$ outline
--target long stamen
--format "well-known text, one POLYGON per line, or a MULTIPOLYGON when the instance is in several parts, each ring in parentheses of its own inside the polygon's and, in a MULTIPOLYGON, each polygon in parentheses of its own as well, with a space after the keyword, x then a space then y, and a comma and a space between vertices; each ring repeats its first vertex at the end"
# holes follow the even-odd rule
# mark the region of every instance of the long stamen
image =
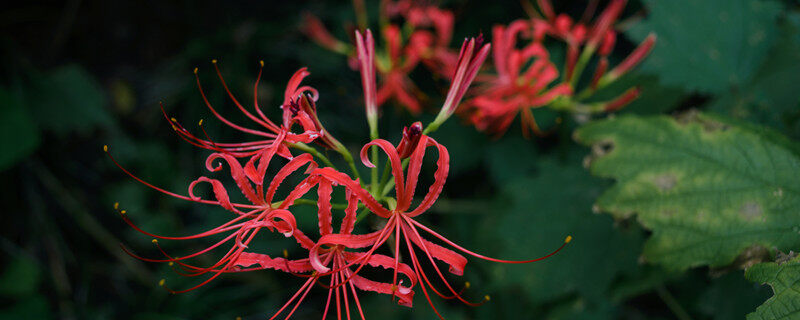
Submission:
POLYGON ((194 72, 197 84, 203 100, 206 105, 213 114, 221 121, 231 127, 240 131, 251 134, 256 135, 270 137, 267 133, 256 130, 243 127, 235 124, 225 118, 219 114, 216 110, 210 103, 203 89, 197 72, 197 68, 195 68, 194 72))
POLYGON ((441 271, 436 264, 420 234, 416 230, 413 226, 409 225, 409 227, 417 238, 422 246, 422 248, 432 265, 442 281, 445 285, 454 295, 457 299, 466 304, 472 306, 479 306, 486 302, 486 299, 482 302, 478 303, 470 302, 464 299, 460 294, 456 292, 450 284, 443 275, 441 271))
POLYGON ((269 129, 278 129, 274 125, 272 126, 260 119, 256 117, 245 109, 239 102, 232 93, 229 89, 222 75, 217 63, 217 60, 211 60, 222 85, 230 98, 239 109, 249 118, 255 122, 269 129))
POLYGON ((528 263, 543 260, 552 256, 559 252, 562 249, 572 240, 572 236, 567 236, 561 246, 552 252, 544 256, 538 258, 527 260, 505 260, 488 257, 468 250, 456 244, 418 222, 410 218, 405 220, 434 236, 444 242, 463 252, 478 258, 490 261, 503 263, 518 264, 528 263))
POLYGON ((316 277, 311 277, 313 278, 309 278, 293 296, 270 318, 270 320, 274 319, 283 312, 283 310, 287 308, 297 297, 301 292, 303 292, 306 287, 312 285, 315 280, 316 282, 316 277))
MULTIPOLYGON (((219 201, 215 201, 202 199, 195 200, 190 197, 171 192, 164 189, 156 186, 144 180, 133 174, 118 163, 108 150, 108 146, 104 146, 104 150, 107 155, 115 165, 129 176, 135 180, 153 189, 170 196, 183 200, 207 204, 220 205, 219 201)), ((236 203, 231 203, 235 207, 252 209, 259 208, 259 206, 236 203)))
MULTIPOLYGON (((418 263, 415 255, 413 252, 413 248, 409 238, 405 237, 406 242, 410 255, 412 261, 412 265, 417 276, 418 279, 420 276, 427 281, 427 279, 424 273, 420 271, 419 263, 418 263)), ((438 311, 434 305, 425 287, 424 283, 420 280, 419 284, 430 306, 436 314, 441 320, 445 320, 444 318, 438 311)))

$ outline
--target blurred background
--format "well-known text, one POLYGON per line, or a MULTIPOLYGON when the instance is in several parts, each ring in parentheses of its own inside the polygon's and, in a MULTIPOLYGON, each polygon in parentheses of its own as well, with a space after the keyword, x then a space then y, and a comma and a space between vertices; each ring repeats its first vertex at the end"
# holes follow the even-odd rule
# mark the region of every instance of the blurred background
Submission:
MULTIPOLYGON (((296 69, 306 65, 313 74, 305 81, 320 90, 319 114, 327 129, 355 151, 368 140, 358 73, 349 68, 345 58, 315 45, 299 31, 304 11, 318 15, 338 38, 346 40, 355 20, 351 1, 232 1, 25 1, 5 4, 0 11, 0 196, 2 207, 0 230, 0 319, 262 319, 272 315, 302 284, 298 279, 272 270, 226 275, 191 293, 172 295, 157 285, 162 277, 174 288, 187 288, 198 282, 176 275, 168 265, 138 261, 121 251, 120 243, 145 256, 159 257, 149 238, 125 224, 111 207, 117 201, 141 228, 158 234, 184 235, 218 225, 228 216, 221 208, 191 204, 162 195, 130 179, 102 153, 106 143, 120 164, 157 185, 183 194, 194 177, 209 174, 202 164, 208 152, 182 142, 163 118, 158 103, 162 100, 168 113, 190 128, 202 118, 209 135, 220 140, 240 141, 244 136, 214 120, 200 98, 192 71, 196 66, 211 103, 231 119, 244 121, 221 87, 210 61, 216 58, 232 91, 249 107, 259 59, 266 63, 258 97, 262 106, 279 106, 287 80, 296 69)), ((589 149, 577 145, 570 136, 583 120, 538 109, 537 116, 552 133, 542 138, 522 139, 518 124, 501 138, 488 137, 454 117, 433 136, 451 150, 451 172, 441 200, 422 220, 465 247, 497 257, 519 259, 546 254, 571 234, 575 239, 564 251, 545 261, 529 265, 504 265, 471 259, 464 276, 453 280, 471 282, 464 295, 478 301, 487 293, 493 300, 477 309, 441 299, 435 302, 447 319, 549 318, 554 319, 740 319, 772 295, 768 287, 745 281, 740 269, 722 270, 702 268, 674 274, 639 260, 646 233, 635 221, 618 221, 592 210, 593 201, 612 182, 590 176, 582 162, 589 149)), ((753 16, 741 6, 755 1, 706 0, 706 12, 674 1, 670 7, 632 0, 623 15, 622 34, 614 59, 620 60, 651 31, 659 35, 659 42, 646 63, 607 92, 609 97, 634 84, 642 85, 643 96, 620 112, 654 114, 699 108, 768 125, 795 139, 800 137, 797 85, 800 81, 799 1, 756 1, 778 5, 780 11, 753 16), (718 24, 704 20, 729 15, 718 24)), ((519 1, 452 1, 440 3, 457 14, 454 39, 491 30, 492 25, 527 17, 519 1)), ((413 310, 396 305, 386 295, 361 294, 367 318, 428 319, 435 317, 419 293, 413 310)), ((423 124, 433 119, 448 84, 420 67, 411 75, 427 95, 423 124)), ((402 127, 418 119, 388 104, 382 109, 381 136, 398 142, 402 127)), ((319 319, 327 291, 315 288, 294 316, 298 319, 319 319)), ((303 253, 278 237, 258 243, 274 255, 286 248, 294 258, 303 253)), ((164 242, 165 249, 185 254, 203 248, 203 242, 164 242)), ((557 1, 556 10, 579 16, 588 1, 557 1)), ((431 183, 433 161, 423 168, 423 191, 431 183)), ((308 214, 296 213, 304 225, 316 224, 312 207, 308 214)), ((374 24, 377 3, 366 1, 374 24)), ((279 116, 277 107, 267 107, 273 120, 279 116)))

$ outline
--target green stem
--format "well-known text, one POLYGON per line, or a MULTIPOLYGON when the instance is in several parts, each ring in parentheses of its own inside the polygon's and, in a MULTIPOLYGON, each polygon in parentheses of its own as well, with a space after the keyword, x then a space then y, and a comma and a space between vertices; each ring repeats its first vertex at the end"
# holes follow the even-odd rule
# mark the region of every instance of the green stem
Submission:
POLYGON ((679 320, 690 320, 692 319, 686 311, 671 294, 664 286, 659 285, 656 288, 657 293, 667 306, 679 320))
POLYGON ((573 70, 572 77, 570 81, 572 88, 575 88, 582 74, 583 70, 593 54, 596 48, 593 46, 586 46, 582 52, 573 70))
MULTIPOLYGON (((305 199, 300 198, 302 199, 298 199, 294 200, 293 205, 308 205, 317 206, 318 204, 317 200, 305 199)), ((333 209, 341 210, 346 209, 348 205, 346 204, 341 204, 333 203, 331 204, 333 209)), ((280 201, 278 202, 273 203, 273 206, 279 206, 282 202, 280 201)))
POLYGON ((362 211, 358 213, 355 223, 356 224, 363 220, 370 212, 370 210, 369 209, 365 207, 362 211))
MULTIPOLYGON (((371 180, 370 182, 371 192, 373 196, 376 196, 378 191, 379 186, 378 175, 378 148, 374 146, 370 149, 371 153, 371 161, 373 165, 371 169, 371 180)), ((374 141, 379 138, 377 130, 377 123, 374 121, 370 121, 370 139, 374 141)))
POLYGON ((289 145, 299 150, 307 152, 318 158, 327 166, 336 169, 336 166, 324 155, 314 148, 306 144, 301 142, 291 143, 289 145))
POLYGON ((359 180, 363 187, 363 181, 361 181, 361 179, 360 174, 355 165, 354 159, 352 155, 348 149, 343 146, 344 145, 339 144, 336 149, 337 152, 339 152, 347 163, 353 173, 354 177, 359 180))

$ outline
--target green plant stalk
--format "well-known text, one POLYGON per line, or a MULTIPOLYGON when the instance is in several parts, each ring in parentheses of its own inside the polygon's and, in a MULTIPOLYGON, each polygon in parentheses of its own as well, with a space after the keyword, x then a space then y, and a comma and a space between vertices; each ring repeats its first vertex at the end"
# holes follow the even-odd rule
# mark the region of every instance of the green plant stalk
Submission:
POLYGON ((363 187, 363 183, 361 180, 360 174, 355 165, 353 156, 347 148, 343 145, 337 141, 336 142, 335 150, 339 153, 348 164, 355 178, 358 179, 363 187))
POLYGON ((336 166, 324 155, 314 148, 306 144, 301 142, 291 143, 289 145, 299 150, 307 152, 318 158, 327 166, 336 169, 336 166))
POLYGON ((660 285, 655 288, 659 296, 667 306, 679 320, 691 320, 692 318, 678 302, 670 292, 669 292, 664 286, 660 285))
MULTIPOLYGON (((371 150, 371 161, 373 165, 371 169, 371 177, 370 186, 371 190, 370 191, 373 196, 376 196, 379 189, 378 172, 378 151, 377 147, 372 146, 370 152, 371 150)), ((373 141, 379 138, 377 126, 377 121, 368 121, 370 126, 370 140, 373 141)))
POLYGON ((572 77, 570 80, 570 84, 573 89, 576 87, 577 83, 581 76, 584 69, 591 58, 596 49, 596 46, 587 45, 582 52, 573 70, 572 77))

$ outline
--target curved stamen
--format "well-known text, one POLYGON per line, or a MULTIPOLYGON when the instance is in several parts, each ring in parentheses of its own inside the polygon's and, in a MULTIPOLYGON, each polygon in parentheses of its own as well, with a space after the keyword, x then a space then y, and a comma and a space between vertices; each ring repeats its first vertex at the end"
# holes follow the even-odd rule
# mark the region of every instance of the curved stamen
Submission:
MULTIPOLYGON (((108 150, 108 146, 104 146, 104 150, 108 156, 115 165, 129 176, 135 180, 155 190, 170 196, 183 200, 207 204, 220 205, 219 201, 208 200, 202 199, 194 199, 188 196, 181 195, 173 192, 168 191, 162 188, 156 186, 144 180, 133 174, 118 163, 111 154, 108 150)), ((230 203, 235 207, 241 208, 256 209, 260 206, 236 203, 230 203)))
POLYGON ((572 236, 567 236, 561 246, 547 255, 538 258, 527 260, 505 260, 488 257, 468 250, 456 244, 432 230, 431 229, 412 219, 406 218, 407 221, 434 236, 444 242, 465 253, 481 259, 496 262, 514 264, 530 263, 546 259, 554 255, 564 248, 571 240, 572 236))

